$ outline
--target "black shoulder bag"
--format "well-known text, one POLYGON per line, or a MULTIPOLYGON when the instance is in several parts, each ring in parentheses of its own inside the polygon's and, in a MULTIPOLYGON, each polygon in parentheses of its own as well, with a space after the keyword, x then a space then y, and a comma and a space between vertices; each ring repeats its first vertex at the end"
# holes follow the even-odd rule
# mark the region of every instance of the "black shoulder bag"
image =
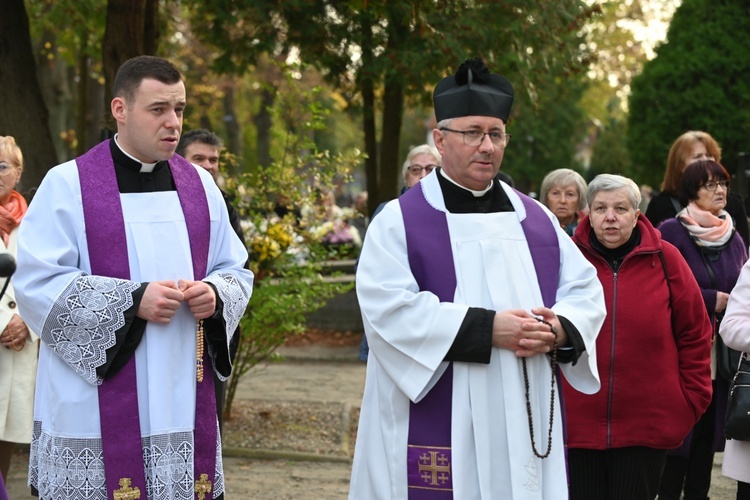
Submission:
MULTIPOLYGON (((718 333, 723 313, 714 313, 713 330, 712 340, 716 343, 716 357, 717 375, 723 379, 730 382, 733 380, 734 376, 737 371, 742 352, 729 348, 718 333)), ((716 280, 715 274, 704 252, 699 248, 700 253, 710 279, 712 288, 718 290, 716 280)))
POLYGON ((740 360, 740 364, 730 385, 728 404, 726 413, 725 428, 725 438, 744 441, 750 441, 750 360, 748 360, 747 353, 742 353, 740 360))

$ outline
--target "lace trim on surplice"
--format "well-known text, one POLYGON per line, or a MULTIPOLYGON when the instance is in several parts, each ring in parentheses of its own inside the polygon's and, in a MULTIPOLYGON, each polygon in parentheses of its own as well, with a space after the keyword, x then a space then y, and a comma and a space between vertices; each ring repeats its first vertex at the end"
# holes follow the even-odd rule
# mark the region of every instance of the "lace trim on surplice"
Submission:
POLYGON ((209 275, 204 280, 213 284, 216 288, 220 297, 223 302, 223 318, 226 324, 226 332, 233 332, 237 327, 242 316, 243 316, 251 295, 251 289, 244 281, 240 280, 231 273, 220 273, 222 272, 209 275))
MULTIPOLYGON (((29 484, 40 490, 40 498, 47 499, 65 498, 71 500, 106 500, 105 478, 101 439, 55 437, 41 431, 41 422, 36 421, 30 451, 29 484)), ((195 495, 194 488, 194 445, 192 432, 177 432, 141 438, 146 475, 147 498, 153 500, 193 500, 195 495)), ((221 458, 221 443, 217 425, 217 446, 215 480, 212 489, 212 497, 216 498, 224 492, 223 468, 221 458)))
POLYGON ((97 376, 96 369, 106 363, 106 350, 115 345, 116 340, 115 332, 124 326, 125 320, 123 312, 133 305, 132 292, 142 285, 136 282, 100 276, 83 276, 74 280, 57 299, 46 319, 40 335, 44 342, 65 362, 69 365, 87 382, 93 385, 100 384, 101 380, 97 376))
MULTIPOLYGON (((213 284, 216 288, 224 306, 222 314, 226 327, 226 333, 234 332, 238 325, 244 313, 250 298, 252 290, 244 281, 240 280, 231 273, 220 273, 222 272, 209 275, 203 280, 213 284)), ((215 371, 217 377, 222 381, 227 381, 227 377, 215 371)), ((216 354, 209 343, 209 355, 213 358, 216 354)), ((227 350, 229 347, 229 336, 227 336, 227 350)))

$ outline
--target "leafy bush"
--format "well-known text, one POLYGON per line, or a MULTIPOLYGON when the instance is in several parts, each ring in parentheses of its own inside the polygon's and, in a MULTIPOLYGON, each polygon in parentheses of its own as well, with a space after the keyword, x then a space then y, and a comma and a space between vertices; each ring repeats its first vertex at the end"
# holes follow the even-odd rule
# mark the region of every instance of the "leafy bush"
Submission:
POLYGON ((240 323, 240 342, 228 388, 224 417, 230 420, 232 404, 240 378, 260 362, 273 357, 275 351, 290 336, 304 332, 307 314, 323 306, 329 298, 351 289, 351 284, 335 283, 323 275, 322 263, 331 257, 330 249, 322 233, 306 217, 302 217, 303 207, 318 207, 320 192, 331 192, 336 185, 348 181, 351 169, 363 160, 358 150, 336 154, 317 150, 312 139, 314 131, 322 127, 328 112, 316 104, 315 97, 319 89, 304 91, 294 84, 293 78, 287 76, 290 91, 278 96, 271 114, 275 116, 283 112, 287 121, 291 112, 296 113, 294 120, 298 125, 294 131, 288 129, 283 139, 284 151, 280 158, 267 167, 259 167, 236 178, 227 179, 226 187, 235 197, 243 225, 250 257, 249 265, 255 274, 254 291, 248 308, 240 323))

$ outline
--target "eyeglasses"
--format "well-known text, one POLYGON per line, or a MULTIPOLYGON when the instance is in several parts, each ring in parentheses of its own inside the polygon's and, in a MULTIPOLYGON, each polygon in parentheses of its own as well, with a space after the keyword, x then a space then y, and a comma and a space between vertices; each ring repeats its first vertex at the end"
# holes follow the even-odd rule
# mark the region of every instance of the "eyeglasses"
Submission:
POLYGON ((725 191, 729 191, 729 182, 727 181, 710 181, 705 183, 702 187, 711 192, 716 191, 716 190, 719 186, 723 187, 725 191))
POLYGON ((430 164, 423 166, 414 164, 409 166, 408 170, 411 174, 418 175, 424 170, 428 174, 439 166, 434 164, 430 164))
POLYGON ((511 135, 506 133, 493 131, 491 132, 485 132, 478 130, 470 130, 462 131, 443 127, 439 130, 463 134, 463 141, 465 145, 475 147, 480 145, 483 141, 485 136, 489 136, 493 146, 500 148, 504 148, 508 145, 511 135))

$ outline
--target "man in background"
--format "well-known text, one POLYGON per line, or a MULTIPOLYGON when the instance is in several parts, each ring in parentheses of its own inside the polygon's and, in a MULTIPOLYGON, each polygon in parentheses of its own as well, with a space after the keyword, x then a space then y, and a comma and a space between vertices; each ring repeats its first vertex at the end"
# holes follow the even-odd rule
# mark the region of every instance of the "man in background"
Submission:
MULTIPOLYGON (((221 139, 214 133, 205 129, 196 129, 183 134, 175 152, 190 162, 201 167, 210 173, 213 178, 217 180, 219 169, 220 153, 223 145, 221 139)), ((220 189, 222 195, 224 199, 232 228, 244 245, 247 246, 240 222, 240 217, 233 204, 233 196, 220 189)), ((214 373, 214 380, 216 388, 216 401, 220 430, 223 428, 223 410, 226 398, 226 381, 222 381, 214 373)), ((234 362, 240 339, 239 326, 229 347, 231 361, 234 362)))
MULTIPOLYGON (((181 138, 175 152, 190 162, 203 168, 209 172, 216 182, 218 176, 219 170, 220 153, 223 145, 221 139, 214 133, 205 129, 197 129, 186 132, 181 138)), ((246 243, 240 224, 240 217, 233 205, 233 196, 222 190, 221 191, 224 198, 232 227, 243 243, 246 243)))

